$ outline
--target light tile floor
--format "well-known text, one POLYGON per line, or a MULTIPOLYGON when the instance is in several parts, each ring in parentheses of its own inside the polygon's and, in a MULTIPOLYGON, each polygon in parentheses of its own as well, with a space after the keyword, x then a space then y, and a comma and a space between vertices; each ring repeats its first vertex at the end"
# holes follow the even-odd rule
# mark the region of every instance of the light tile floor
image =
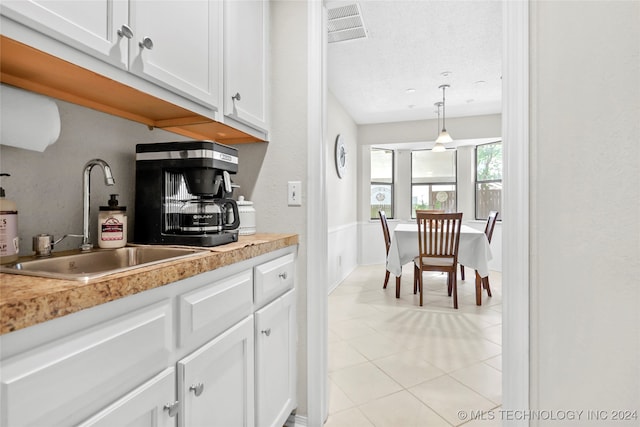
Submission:
POLYGON ((329 295, 329 416, 325 427, 346 427, 369 426, 379 427, 498 426, 501 398, 501 274, 494 272, 490 275, 492 299, 483 290, 483 306, 475 306, 474 270, 466 269, 466 281, 458 280, 459 310, 454 309, 446 288, 446 274, 425 272, 424 306, 420 307, 418 296, 413 294, 413 265, 409 264, 403 268, 401 298, 395 299, 395 277, 391 276, 387 289, 383 290, 384 265, 360 266, 329 295))

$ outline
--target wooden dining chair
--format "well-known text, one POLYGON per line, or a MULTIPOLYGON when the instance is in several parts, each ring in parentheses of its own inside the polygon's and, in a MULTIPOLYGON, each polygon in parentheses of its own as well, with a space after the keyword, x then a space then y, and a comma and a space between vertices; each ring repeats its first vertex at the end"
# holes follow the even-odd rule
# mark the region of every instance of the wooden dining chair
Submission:
MULTIPOLYGON (((415 209, 416 215, 419 213, 445 213, 445 210, 439 209, 415 209)), ((414 294, 418 293, 417 292, 417 279, 416 281, 414 277, 414 294)))
POLYGON ((417 212, 419 254, 414 260, 414 289, 416 285, 420 292, 420 306, 423 306, 423 271, 440 271, 448 274, 447 288, 449 296, 453 296, 454 308, 458 309, 457 292, 457 265, 460 231, 463 213, 425 213, 417 212))
MULTIPOLYGON (((378 212, 383 232, 386 254, 388 256, 389 251, 391 243, 391 239, 389 230, 386 216, 385 211, 379 210, 378 212)), ((386 289, 390 277, 390 273, 387 269, 385 272, 385 277, 383 287, 383 289, 386 289)), ((399 298, 400 288, 400 278, 396 276, 396 298, 399 298)))
MULTIPOLYGON (((489 243, 491 243, 491 241, 497 219, 499 215, 499 211, 490 211, 486 223, 484 232, 486 236, 489 243)), ((489 280, 488 276, 482 279, 482 287, 487 290, 488 297, 492 297, 489 280)), ((460 263, 461 279, 465 281, 465 270, 464 266, 460 263)))

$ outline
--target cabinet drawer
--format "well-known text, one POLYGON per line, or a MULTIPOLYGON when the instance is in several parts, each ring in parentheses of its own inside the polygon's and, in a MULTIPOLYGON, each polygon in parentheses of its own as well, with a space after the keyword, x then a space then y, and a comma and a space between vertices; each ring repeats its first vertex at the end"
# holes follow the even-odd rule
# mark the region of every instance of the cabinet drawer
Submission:
POLYGON ((126 316, 111 320, 3 361, 1 376, 0 426, 49 425, 72 425, 86 418, 168 366, 172 342, 171 304, 167 300, 138 310, 126 316))
POLYGON ((252 312, 252 271, 248 270, 241 273, 205 286, 183 295, 179 296, 180 324, 179 345, 184 346, 212 338, 227 329, 252 312))
POLYGON ((255 267, 254 301, 256 308, 260 307, 279 296, 294 286, 295 266, 295 258, 294 254, 289 254, 255 267))

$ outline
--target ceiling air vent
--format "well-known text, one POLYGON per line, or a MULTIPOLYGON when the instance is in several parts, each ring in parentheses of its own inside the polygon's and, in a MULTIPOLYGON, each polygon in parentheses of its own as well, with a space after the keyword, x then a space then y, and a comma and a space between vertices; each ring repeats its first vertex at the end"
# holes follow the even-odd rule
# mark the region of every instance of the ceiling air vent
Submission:
POLYGON ((351 4, 349 5, 328 9, 328 42, 332 43, 368 37, 365 29, 358 4, 351 4))

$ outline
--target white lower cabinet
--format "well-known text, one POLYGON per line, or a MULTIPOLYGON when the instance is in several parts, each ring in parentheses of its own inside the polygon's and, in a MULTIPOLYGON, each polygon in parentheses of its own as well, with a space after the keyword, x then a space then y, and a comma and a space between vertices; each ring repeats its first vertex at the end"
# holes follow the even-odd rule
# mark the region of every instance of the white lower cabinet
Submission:
POLYGON ((175 414, 170 414, 171 404, 175 402, 176 388, 174 368, 169 368, 86 421, 77 426, 79 427, 175 427, 175 414))
POLYGON ((249 317, 237 324, 177 363, 178 377, 178 399, 182 406, 179 415, 179 427, 249 427, 254 426, 254 366, 253 315, 249 317))
POLYGON ((278 427, 283 426, 289 415, 296 406, 296 328, 295 291, 291 290, 285 294, 261 309, 255 312, 256 368, 256 426, 261 427, 278 427))
POLYGON ((282 427, 296 405, 296 350, 295 245, 218 270, 215 270, 34 326, 0 336, 0 427, 40 426, 217 427, 282 427))
POLYGON ((0 426, 49 426, 74 425, 87 418, 167 367, 170 359, 172 323, 171 307, 168 301, 162 302, 138 309, 128 314, 76 332, 54 342, 45 342, 30 350, 0 362, 0 426))

